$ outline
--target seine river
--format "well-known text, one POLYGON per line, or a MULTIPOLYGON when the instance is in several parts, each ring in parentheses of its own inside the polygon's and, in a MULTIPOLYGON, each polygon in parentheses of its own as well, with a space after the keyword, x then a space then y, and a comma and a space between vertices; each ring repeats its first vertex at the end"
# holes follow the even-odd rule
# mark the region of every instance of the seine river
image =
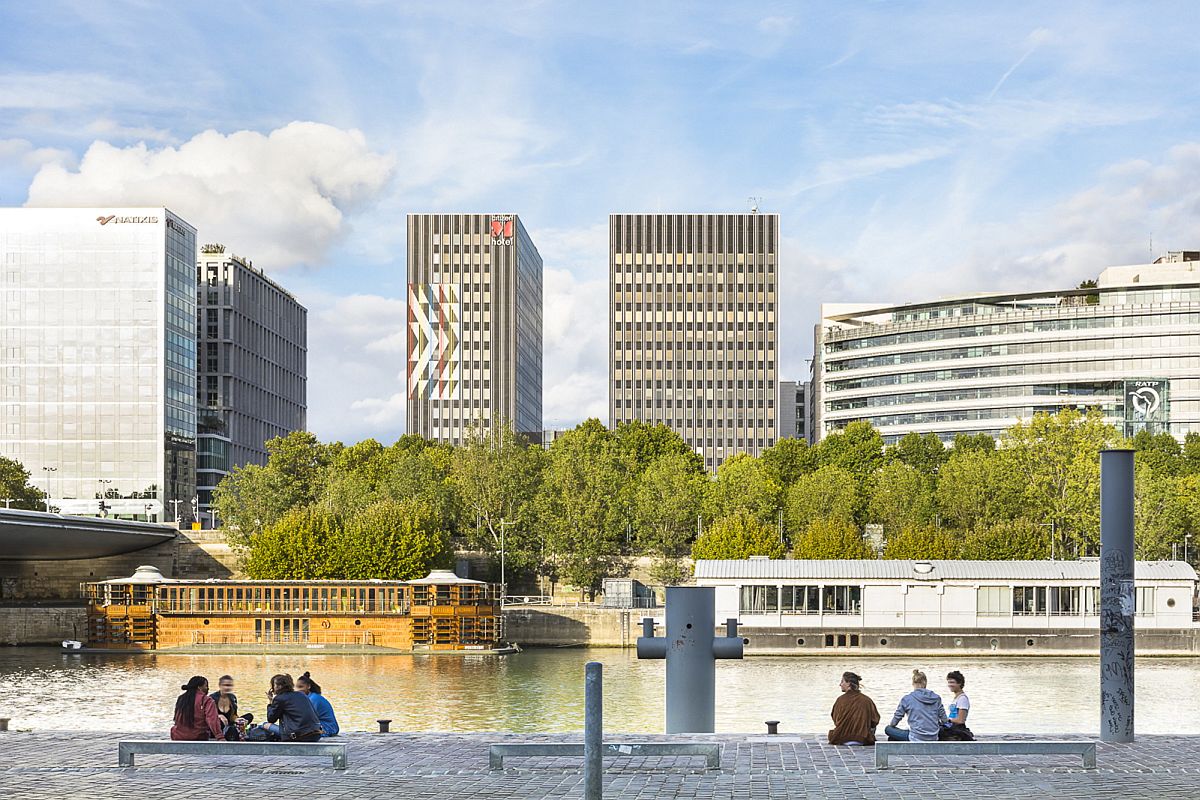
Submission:
MULTIPOLYGON (((344 730, 375 730, 375 719, 391 718, 393 731, 459 731, 568 732, 582 729, 583 664, 591 659, 604 663, 605 729, 622 732, 662 732, 664 662, 638 661, 632 652, 615 649, 542 649, 509 656, 214 656, 210 655, 68 656, 50 648, 0 648, 0 712, 18 729, 146 731, 168 728, 178 687, 194 674, 205 675, 213 685, 224 672, 234 675, 242 708, 261 715, 270 674, 311 672, 333 704, 344 730)), ((945 694, 943 675, 953 667, 965 672, 972 706, 969 725, 979 733, 1095 733, 1098 729, 1098 670, 1096 658, 936 661, 853 660, 758 657, 717 663, 717 732, 765 732, 763 720, 779 719, 782 733, 817 733, 826 730, 841 671, 856 669, 887 721, 915 666, 930 673, 930 687, 945 694)), ((1200 716, 1189 712, 1200 704, 1200 662, 1188 658, 1146 659, 1137 662, 1138 732, 1200 734, 1200 716)))

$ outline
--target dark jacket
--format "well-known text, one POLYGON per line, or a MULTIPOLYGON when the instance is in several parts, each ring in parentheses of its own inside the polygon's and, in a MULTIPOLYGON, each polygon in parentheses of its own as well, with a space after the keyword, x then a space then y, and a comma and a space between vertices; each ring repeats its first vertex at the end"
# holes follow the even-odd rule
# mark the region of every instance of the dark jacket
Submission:
POLYGON ((307 736, 311 734, 318 738, 323 731, 314 707, 308 697, 300 692, 292 691, 276 695, 267 709, 267 721, 279 723, 281 739, 285 741, 307 736))
POLYGON ((835 702, 831 714, 832 719, 835 727, 827 733, 829 744, 842 745, 853 742, 869 746, 875 744, 875 729, 880 721, 880 715, 873 701, 859 690, 851 690, 841 694, 835 702))
POLYGON ((220 691, 213 692, 209 695, 217 709, 219 715, 225 725, 233 724, 238 715, 238 701, 236 695, 231 693, 227 696, 231 703, 231 707, 228 713, 222 713, 219 706, 220 698, 220 691))

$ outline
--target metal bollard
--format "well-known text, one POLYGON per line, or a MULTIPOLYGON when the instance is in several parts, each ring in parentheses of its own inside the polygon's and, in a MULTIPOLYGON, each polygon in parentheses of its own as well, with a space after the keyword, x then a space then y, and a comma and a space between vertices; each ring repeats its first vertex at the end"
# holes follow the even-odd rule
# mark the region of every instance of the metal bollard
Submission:
POLYGON ((778 720, 770 720, 764 722, 767 727, 767 735, 778 735, 778 728, 779 724, 780 724, 778 720))
POLYGON ((379 726, 379 733, 390 733, 390 724, 392 720, 388 719, 378 719, 377 722, 379 726))
POLYGON ((1134 687, 1135 653, 1134 621, 1136 598, 1134 566, 1134 451, 1113 449, 1101 451, 1100 490, 1100 590, 1101 742, 1134 742, 1134 687))
POLYGON ((603 793, 603 736, 602 665, 598 662, 588 662, 585 666, 585 713, 584 736, 584 800, 601 800, 603 793))
POLYGON ((0 718, 0 732, 7 732, 9 725, 9 718, 0 718))
POLYGON ((737 636, 737 619, 726 620, 726 637, 715 638, 715 590, 711 587, 667 587, 666 592, 666 637, 653 637, 653 619, 643 619, 643 635, 637 642, 638 659, 664 659, 666 663, 666 733, 713 733, 715 725, 715 660, 719 658, 741 659, 743 655, 743 640, 737 636))

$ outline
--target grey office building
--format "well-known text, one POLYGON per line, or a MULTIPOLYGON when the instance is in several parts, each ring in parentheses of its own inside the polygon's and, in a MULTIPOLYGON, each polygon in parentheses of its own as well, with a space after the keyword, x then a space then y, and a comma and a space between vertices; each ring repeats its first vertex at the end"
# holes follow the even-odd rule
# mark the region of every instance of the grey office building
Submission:
POLYGON ((662 422, 678 432, 704 459, 709 469, 714 469, 726 458, 740 451, 757 455, 776 438, 776 301, 779 215, 751 213, 747 214, 615 214, 610 216, 610 425, 631 421, 662 422))
POLYGON ((409 214, 407 221, 407 431, 440 441, 458 443, 476 421, 488 428, 503 419, 530 442, 540 442, 542 433, 542 259, 522 223, 516 214, 409 214))
POLYGON ((0 455, 20 461, 49 496, 49 506, 70 514, 108 515, 134 519, 191 521, 195 484, 196 389, 195 380, 195 229, 168 209, 158 208, 0 208, 0 436, 0 455))
POLYGON ((785 381, 779 381, 778 427, 778 439, 790 438, 803 440, 807 438, 807 413, 806 394, 807 382, 785 381))
POLYGON ((201 521, 210 526, 214 521, 210 507, 212 494, 220 480, 237 466, 267 463, 266 441, 306 427, 306 393, 307 311, 296 298, 241 257, 228 252, 223 244, 201 245, 197 268, 197 405, 199 414, 197 448, 197 491, 201 521))

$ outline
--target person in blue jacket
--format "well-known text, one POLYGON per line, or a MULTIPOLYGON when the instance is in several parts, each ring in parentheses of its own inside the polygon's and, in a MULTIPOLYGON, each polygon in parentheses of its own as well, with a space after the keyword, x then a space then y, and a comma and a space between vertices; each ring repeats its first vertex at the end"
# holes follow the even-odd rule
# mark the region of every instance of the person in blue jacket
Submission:
POLYGON ((324 737, 332 737, 338 735, 340 729, 332 705, 322 694, 321 687, 311 677, 307 671, 297 678, 296 685, 297 690, 308 696, 320 722, 324 737))

